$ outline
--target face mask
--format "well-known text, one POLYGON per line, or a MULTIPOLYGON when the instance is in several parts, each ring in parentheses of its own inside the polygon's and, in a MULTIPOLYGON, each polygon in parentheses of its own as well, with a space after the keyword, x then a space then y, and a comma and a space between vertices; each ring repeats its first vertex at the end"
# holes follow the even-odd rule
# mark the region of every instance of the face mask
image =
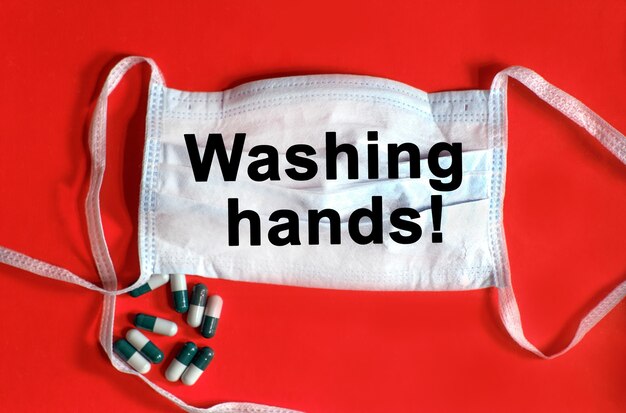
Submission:
POLYGON ((62 268, 55 267, 6 248, 0 248, 0 261, 49 278, 67 281, 104 294, 104 308, 100 340, 113 365, 122 372, 137 375, 158 392, 189 412, 275 412, 288 410, 246 403, 224 403, 205 410, 190 406, 126 366, 111 350, 115 297, 144 284, 152 273, 184 273, 217 278, 310 287, 362 290, 461 290, 498 287, 501 319, 513 339, 523 347, 543 358, 557 357, 570 349, 626 295, 626 281, 622 282, 583 319, 571 343, 560 353, 547 357, 525 338, 511 282, 502 218, 506 163, 506 90, 508 77, 513 77, 593 135, 625 164, 626 142, 623 135, 574 98, 550 84, 529 69, 514 66, 497 74, 489 91, 454 91, 429 94, 391 80, 361 76, 339 75, 307 76, 262 80, 217 93, 186 92, 168 88, 153 60, 132 56, 123 60, 110 72, 96 106, 90 132, 92 167, 86 210, 91 246, 103 286, 96 286, 62 268), (139 216, 139 251, 141 275, 135 284, 117 291, 117 279, 105 240, 100 214, 99 197, 105 166, 107 99, 125 73, 141 61, 152 65, 147 115, 139 216), (318 219, 321 210, 333 217, 318 219))

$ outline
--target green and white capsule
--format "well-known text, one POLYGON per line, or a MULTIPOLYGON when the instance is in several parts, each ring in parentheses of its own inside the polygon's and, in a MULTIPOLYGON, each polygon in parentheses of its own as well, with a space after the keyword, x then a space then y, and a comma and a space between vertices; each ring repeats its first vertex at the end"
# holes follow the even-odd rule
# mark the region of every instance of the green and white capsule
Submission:
POLYGON ((162 351, 143 334, 139 330, 135 329, 128 330, 126 337, 127 341, 134 347, 139 350, 142 355, 152 363, 157 364, 163 361, 164 355, 162 351))
POLYGON ((176 324, 174 322, 161 318, 141 313, 139 313, 134 317, 134 322, 135 326, 141 329, 163 335, 170 336, 174 336, 177 332, 178 329, 176 324))
POLYGON ((202 325, 201 329, 201 333, 204 337, 208 338, 212 338, 215 334, 218 322, 222 311, 223 301, 221 297, 217 295, 213 295, 208 297, 202 325))
POLYGON ((114 351, 127 363, 134 369, 140 373, 145 374, 149 372, 151 367, 150 362, 144 358, 136 348, 131 345, 128 341, 124 339, 120 339, 115 342, 113 346, 114 351))
POLYGON ((171 274, 170 279, 170 283, 174 304, 174 308, 177 312, 182 313, 187 312, 189 306, 188 303, 188 295, 186 279, 184 274, 171 274))
POLYGON ((198 350, 196 345, 192 342, 186 342, 183 347, 177 355, 172 361, 168 367, 165 374, 166 379, 171 382, 175 382, 179 380, 193 359, 198 350))
POLYGON ((168 274, 153 274, 149 279, 147 283, 133 290, 128 293, 133 297, 137 297, 154 290, 159 287, 163 286, 168 282, 170 278, 168 274))
POLYGON ((209 347, 202 347, 198 352, 190 364, 185 371, 182 376, 182 380, 183 384, 190 386, 196 383, 205 370, 212 360, 214 356, 214 351, 209 347))
POLYGON ((187 318, 187 323, 192 327, 198 327, 201 325, 203 318, 203 313, 204 313, 207 300, 208 291, 207 287, 203 284, 196 284, 192 291, 192 295, 188 313, 187 318))

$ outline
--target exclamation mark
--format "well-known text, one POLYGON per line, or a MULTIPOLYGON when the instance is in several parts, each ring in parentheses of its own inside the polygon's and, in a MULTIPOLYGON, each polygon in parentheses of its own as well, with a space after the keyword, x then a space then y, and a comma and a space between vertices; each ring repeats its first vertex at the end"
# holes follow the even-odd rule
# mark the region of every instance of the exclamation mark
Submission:
POLYGON ((432 224, 433 227, 432 240, 433 243, 442 243, 442 233, 440 232, 441 224, 442 202, 442 195, 432 195, 431 198, 432 224))

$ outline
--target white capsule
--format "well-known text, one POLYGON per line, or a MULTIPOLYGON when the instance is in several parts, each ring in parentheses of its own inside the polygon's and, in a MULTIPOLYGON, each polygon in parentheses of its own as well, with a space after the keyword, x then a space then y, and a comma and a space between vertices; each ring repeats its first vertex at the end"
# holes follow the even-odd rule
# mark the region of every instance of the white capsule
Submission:
POLYGON ((199 283, 194 286, 192 291, 189 308, 187 315, 187 323, 191 326, 195 328, 200 326, 203 320, 203 316, 208 294, 208 290, 205 284, 199 283))
POLYGON ((196 383, 204 371, 197 367, 192 363, 187 368, 182 376, 181 381, 186 385, 190 386, 196 383))
POLYGON ((179 380, 187 368, 185 365, 176 359, 173 359, 166 371, 165 374, 166 379, 171 382, 175 382, 179 380))
POLYGON ((132 329, 127 332, 126 337, 127 341, 134 347, 140 351, 146 344, 151 341, 137 329, 132 329))
POLYGON ((133 368, 140 373, 143 374, 147 373, 150 369, 150 365, 149 361, 142 356, 138 350, 125 339, 118 339, 113 345, 113 349, 118 356, 127 363, 133 368))
POLYGON ((196 383, 196 382, 206 369, 211 362, 214 356, 214 352, 212 348, 208 347, 203 347, 197 352, 192 361, 185 371, 182 376, 182 382, 186 385, 190 386, 196 383))
POLYGON ((151 367, 150 362, 145 358, 137 351, 129 359, 125 361, 137 371, 142 374, 145 374, 149 372, 151 367))
POLYGON ((215 334, 221 312, 222 311, 223 301, 221 297, 217 295, 213 295, 208 297, 204 314, 202 325, 200 331, 203 336, 207 338, 212 338, 215 334))
POLYGON ((174 336, 177 332, 177 326, 174 322, 160 318, 156 318, 153 330, 153 332, 159 334, 169 336, 174 336))
POLYGON ((132 297, 138 297, 149 292, 154 290, 167 283, 170 278, 168 274, 154 274, 149 278, 148 282, 135 289, 129 292, 132 297))
POLYGON ((177 326, 174 322, 147 314, 139 313, 134 317, 134 325, 144 330, 153 332, 159 334, 169 336, 174 336, 177 332, 177 326))
POLYGON ((204 310, 204 307, 196 306, 198 305, 191 304, 188 311, 187 322, 190 326, 195 328, 200 326, 202 322, 204 310))
POLYGON ((189 307, 188 294, 186 279, 185 274, 171 274, 170 278, 170 282, 172 297, 174 308, 177 312, 182 313, 186 313, 189 307))
POLYGON ((171 274, 170 278, 171 288, 172 291, 180 291, 187 290, 187 286, 185 274, 171 274))
POLYGON ((157 364, 163 360, 164 356, 163 352, 142 333, 136 329, 132 329, 127 332, 126 339, 131 345, 135 348, 147 359, 151 362, 157 364))
POLYGON ((177 381, 181 376, 187 367, 192 361, 198 350, 196 345, 192 342, 186 342, 168 367, 165 374, 167 380, 173 382, 177 381))

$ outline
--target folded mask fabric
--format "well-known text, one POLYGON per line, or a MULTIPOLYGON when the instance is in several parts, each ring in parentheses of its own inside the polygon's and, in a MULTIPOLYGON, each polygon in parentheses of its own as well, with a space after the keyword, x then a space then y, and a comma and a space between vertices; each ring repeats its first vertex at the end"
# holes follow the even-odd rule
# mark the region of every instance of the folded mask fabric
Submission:
MULTIPOLYGON (((494 286, 493 266, 488 245, 489 187, 491 176, 493 151, 486 136, 487 99, 484 91, 452 92, 430 95, 394 81, 361 76, 323 75, 297 77, 254 82, 220 93, 189 93, 152 84, 149 107, 164 107, 161 111, 149 109, 147 121, 156 134, 146 147, 140 212, 142 273, 168 273, 173 271, 239 280, 324 288, 383 290, 456 290, 494 286), (202 142, 210 132, 220 131, 229 151, 236 132, 247 133, 245 152, 257 144, 273 145, 282 155, 293 142, 303 142, 323 153, 325 131, 337 131, 337 145, 348 143, 364 149, 367 130, 378 130, 379 144, 411 142, 426 150, 436 143, 462 140, 468 151, 463 153, 464 178, 460 188, 445 194, 442 225, 454 229, 446 233, 446 243, 439 245, 428 242, 400 245, 389 239, 389 224, 385 224, 383 244, 360 245, 350 241, 347 225, 342 225, 341 245, 330 245, 329 227, 320 229, 320 245, 253 246, 246 237, 237 248, 229 246, 226 200, 235 197, 247 209, 258 212, 266 223, 271 212, 283 208, 292 210, 305 220, 307 210, 331 207, 338 211, 344 224, 351 211, 369 205, 372 196, 382 196, 384 212, 407 206, 423 212, 429 207, 432 191, 426 175, 419 179, 407 179, 407 165, 400 165, 400 179, 346 180, 344 159, 340 159, 338 180, 329 181, 323 176, 305 184, 283 177, 280 181, 252 182, 241 170, 236 182, 226 182, 214 164, 207 182, 195 182, 181 136, 192 130, 202 142)), ((425 233, 430 231, 429 214, 421 213, 420 223, 425 233)), ((308 239, 307 222, 302 220, 299 232, 301 240, 308 239)), ((366 159, 359 156, 359 171, 367 170, 366 159)), ((324 157, 317 156, 319 170, 325 170, 324 157)), ((245 171, 249 158, 244 156, 239 169, 245 171)))
MULTIPOLYGON (((489 91, 480 90, 427 93, 396 81, 365 76, 343 75, 300 76, 256 81, 221 92, 189 92, 168 88, 159 69, 151 59, 133 56, 120 61, 109 74, 95 108, 90 133, 92 168, 86 210, 90 242, 102 285, 97 286, 68 271, 0 246, 0 261, 46 277, 71 282, 104 294, 104 307, 100 341, 117 370, 137 375, 155 390, 189 412, 281 412, 290 410, 247 403, 225 403, 205 409, 191 406, 127 367, 111 350, 115 297, 144 284, 152 273, 184 273, 216 278, 309 287, 359 290, 446 291, 497 287, 502 321, 514 340, 526 349, 543 358, 557 357, 570 349, 626 295, 626 281, 622 281, 582 321, 571 343, 559 353, 547 357, 525 338, 511 282, 502 217, 506 164, 507 117, 506 112, 507 78, 513 77, 597 138, 612 153, 626 164, 626 142, 625 137, 576 99, 553 86, 529 69, 513 66, 497 74, 489 91), (139 253, 141 274, 134 285, 117 290, 117 279, 104 237, 100 213, 99 194, 105 167, 107 98, 132 66, 144 62, 153 67, 149 91, 139 213, 139 253), (346 157, 337 157, 338 179, 329 180, 321 173, 304 182, 282 175, 280 180, 256 182, 243 173, 254 159, 248 156, 255 145, 271 145, 277 149, 279 163, 285 166, 287 149, 295 143, 305 143, 316 150, 312 158, 321 171, 325 170, 326 132, 336 131, 337 145, 350 144, 364 154, 367 150, 367 131, 377 130, 380 150, 379 179, 366 179, 367 162, 359 156, 359 179, 346 179, 346 157), (340 217, 341 244, 330 244, 330 225, 319 224, 319 245, 252 245, 242 223, 240 245, 233 246, 228 243, 228 198, 238 199, 240 207, 257 212, 264 226, 273 211, 287 208, 299 215, 298 231, 303 241, 309 237, 307 211, 334 208, 340 217), (226 151, 232 156, 235 134, 247 133, 237 181, 226 182, 215 161, 206 182, 196 182, 183 135, 196 134, 199 152, 203 154, 207 135, 221 133, 226 151), (434 231, 429 209, 432 195, 441 195, 443 240, 438 244, 425 239, 411 244, 399 244, 390 237, 389 213, 397 208, 413 208, 421 214, 415 221, 426 235, 434 231), (437 191, 427 182, 434 177, 427 167, 426 152, 437 142, 462 142, 462 181, 454 191, 437 191), (352 210, 370 207, 373 197, 382 197, 383 243, 362 245, 351 240, 347 223, 352 210), (420 179, 410 177, 411 164, 404 158, 398 164, 398 178, 388 178, 384 147, 411 141, 421 149, 420 179)), ((437 161, 444 166, 452 161, 443 153, 437 161)), ((366 233, 369 223, 360 223, 366 233)))

